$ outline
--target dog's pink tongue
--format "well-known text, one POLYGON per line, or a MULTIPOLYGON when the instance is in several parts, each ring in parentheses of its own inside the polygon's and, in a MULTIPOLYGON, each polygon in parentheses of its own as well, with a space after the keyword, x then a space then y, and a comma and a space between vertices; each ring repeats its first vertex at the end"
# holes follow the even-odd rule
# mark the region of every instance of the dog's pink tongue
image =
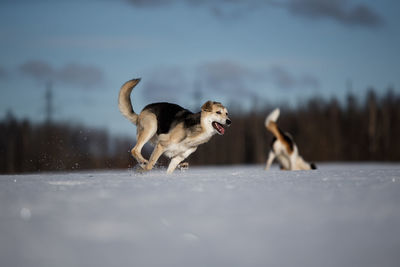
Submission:
POLYGON ((221 125, 217 124, 218 129, 221 135, 223 135, 225 131, 225 130, 221 125))

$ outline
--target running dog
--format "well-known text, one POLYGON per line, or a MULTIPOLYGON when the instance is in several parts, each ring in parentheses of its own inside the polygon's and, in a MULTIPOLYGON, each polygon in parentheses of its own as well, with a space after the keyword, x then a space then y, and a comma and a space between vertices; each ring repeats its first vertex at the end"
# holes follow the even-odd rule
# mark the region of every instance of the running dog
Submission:
POLYGON ((265 170, 269 169, 274 159, 277 158, 278 161, 282 170, 307 170, 316 169, 315 164, 306 162, 299 154, 297 146, 290 135, 290 134, 284 132, 278 127, 276 122, 280 114, 279 108, 275 108, 267 117, 265 121, 265 125, 268 130, 274 135, 271 145, 271 150, 270 150, 266 164, 265 170))
POLYGON ((176 168, 178 164, 183 167, 187 167, 188 163, 180 163, 196 150, 199 145, 208 142, 213 135, 217 133, 221 135, 225 134, 225 128, 231 124, 227 109, 219 102, 208 101, 201 106, 201 111, 197 113, 193 113, 185 109, 178 105, 164 102, 149 104, 138 114, 134 113, 130 97, 133 88, 139 83, 140 79, 133 79, 123 84, 120 90, 118 102, 120 112, 129 120, 137 126, 137 142, 130 152, 144 170, 151 170, 161 155, 163 154, 171 159, 166 173, 172 173, 176 168), (141 152, 143 145, 149 141, 155 146, 149 160, 147 160, 142 156, 141 152))

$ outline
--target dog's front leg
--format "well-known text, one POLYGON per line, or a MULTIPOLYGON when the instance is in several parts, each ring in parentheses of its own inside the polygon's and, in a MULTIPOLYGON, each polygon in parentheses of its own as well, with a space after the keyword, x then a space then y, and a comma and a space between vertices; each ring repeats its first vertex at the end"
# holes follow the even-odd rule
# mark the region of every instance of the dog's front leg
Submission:
POLYGON ((275 154, 272 150, 269 152, 268 161, 267 159, 265 170, 269 170, 270 167, 272 163, 275 158, 275 154))
POLYGON ((170 174, 174 171, 180 162, 181 162, 197 149, 197 147, 195 147, 187 150, 183 153, 172 158, 167 170, 167 173, 170 174))
POLYGON ((299 170, 297 169, 296 160, 293 152, 292 154, 289 158, 289 166, 288 170, 294 171, 292 170, 299 170))
POLYGON ((167 171, 168 174, 171 174, 175 169, 179 163, 183 160, 184 160, 184 157, 180 156, 175 156, 177 157, 172 158, 169 164, 167 171))

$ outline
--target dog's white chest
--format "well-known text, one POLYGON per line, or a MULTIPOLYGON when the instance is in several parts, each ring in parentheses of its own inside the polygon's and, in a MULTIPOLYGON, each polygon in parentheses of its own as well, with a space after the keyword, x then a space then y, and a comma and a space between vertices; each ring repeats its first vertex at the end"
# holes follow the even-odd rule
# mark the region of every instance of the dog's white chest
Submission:
POLYGON ((175 156, 183 153, 189 149, 191 147, 186 144, 182 142, 183 143, 174 144, 170 144, 166 149, 164 153, 167 157, 171 158, 175 157, 175 156))
POLYGON ((191 150, 195 148, 201 144, 206 142, 211 138, 212 134, 206 133, 205 134, 199 135, 194 138, 187 138, 182 141, 178 143, 173 143, 168 145, 164 153, 167 157, 172 158, 178 155, 182 155, 183 154, 189 150, 191 150))
POLYGON ((288 169, 290 168, 290 156, 286 149, 286 148, 280 141, 276 141, 273 145, 273 150, 276 156, 278 161, 279 161, 283 168, 288 169))

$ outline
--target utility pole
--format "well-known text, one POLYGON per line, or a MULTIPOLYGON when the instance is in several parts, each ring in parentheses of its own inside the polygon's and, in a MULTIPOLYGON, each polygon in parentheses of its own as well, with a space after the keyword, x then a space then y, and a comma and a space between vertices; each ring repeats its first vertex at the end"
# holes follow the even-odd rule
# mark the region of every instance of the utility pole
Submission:
POLYGON ((347 93, 352 93, 353 89, 353 84, 351 79, 347 79, 346 84, 347 93))

